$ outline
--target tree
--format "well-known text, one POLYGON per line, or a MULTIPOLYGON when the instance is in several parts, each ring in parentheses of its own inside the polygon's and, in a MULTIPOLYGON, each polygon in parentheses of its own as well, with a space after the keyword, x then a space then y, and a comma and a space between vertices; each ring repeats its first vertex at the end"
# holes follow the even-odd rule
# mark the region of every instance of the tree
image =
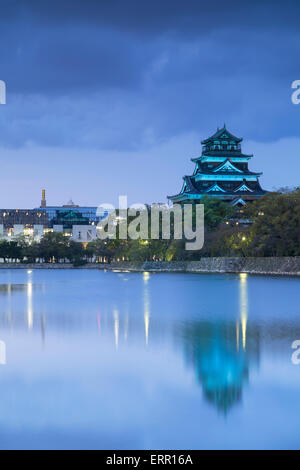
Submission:
POLYGON ((83 246, 82 244, 71 240, 68 245, 66 251, 66 258, 73 262, 76 260, 82 259, 84 255, 84 251, 83 246))
POLYGON ((269 193, 257 201, 248 206, 246 210, 248 216, 253 222, 251 229, 251 240, 250 251, 253 256, 300 256, 300 189, 286 193, 269 193))
POLYGON ((204 222, 205 228, 209 231, 216 230, 219 225, 227 220, 229 220, 233 214, 234 209, 227 203, 219 199, 215 199, 208 196, 201 197, 200 203, 204 205, 204 222))
POLYGON ((0 258, 3 258, 6 263, 9 259, 17 260, 15 259, 22 259, 22 249, 18 244, 17 242, 13 241, 1 240, 0 243, 0 258))
POLYGON ((38 242, 34 242, 30 244, 26 244, 22 249, 23 258, 26 257, 28 262, 30 263, 34 263, 36 260, 36 259, 40 257, 40 246, 38 242))
POLYGON ((42 238, 39 245, 40 250, 39 251, 39 257, 44 258, 46 262, 51 262, 53 258, 56 262, 60 259, 64 258, 68 258, 69 250, 68 251, 69 243, 69 238, 58 232, 47 232, 42 238))

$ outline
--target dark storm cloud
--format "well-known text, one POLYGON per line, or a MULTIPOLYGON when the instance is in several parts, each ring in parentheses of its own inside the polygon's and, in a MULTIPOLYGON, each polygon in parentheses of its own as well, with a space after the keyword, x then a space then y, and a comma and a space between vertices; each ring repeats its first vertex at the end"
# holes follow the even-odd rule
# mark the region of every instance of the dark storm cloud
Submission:
POLYGON ((259 1, 245 2, 228 0, 214 2, 171 0, 158 1, 124 0, 46 0, 17 1, 12 0, 1 3, 0 32, 1 79, 6 80, 8 93, 6 108, 1 108, 0 120, 2 144, 21 145, 28 141, 46 145, 85 145, 106 148, 137 148, 161 141, 171 136, 190 131, 209 132, 225 121, 241 133, 251 138, 272 139, 280 131, 283 137, 297 133, 297 110, 290 104, 290 83, 299 76, 300 35, 298 31, 299 1, 259 1))
POLYGON ((266 172, 262 184, 269 188, 296 184, 300 168, 297 155, 300 147, 299 130, 300 106, 291 104, 291 82, 300 78, 300 34, 299 27, 300 1, 256 1, 122 0, 1 0, 0 5, 0 78, 7 83, 7 104, 0 107, 0 142, 3 179, 1 189, 2 204, 19 206, 21 191, 23 206, 36 204, 41 185, 49 190, 52 202, 59 203, 73 195, 78 202, 92 204, 113 200, 116 194, 128 194, 132 201, 164 201, 167 194, 173 194, 180 189, 182 175, 193 171, 189 158, 200 153, 200 139, 208 136, 225 122, 232 132, 245 138, 245 151, 258 154, 252 169, 266 172), (293 176, 282 171, 283 156, 286 169, 293 168, 293 176))
POLYGON ((60 26, 52 28, 35 24, 31 26, 19 21, 12 28, 2 33, 1 50, 1 59, 3 72, 12 92, 38 93, 42 91, 50 93, 54 91, 60 92, 89 87, 87 91, 94 91, 104 87, 126 87, 138 86, 141 73, 148 60, 152 59, 153 53, 146 44, 142 47, 138 42, 134 42, 128 35, 124 36, 117 32, 76 25, 60 26))
POLYGON ((278 1, 270 0, 253 0, 249 3, 238 0, 217 0, 213 1, 195 0, 166 0, 162 1, 154 0, 150 2, 138 0, 38 0, 28 1, 7 1, 3 7, 3 18, 10 18, 14 15, 21 16, 31 15, 45 22, 60 23, 75 22, 101 25, 115 28, 146 33, 154 33, 174 30, 178 33, 199 33, 219 27, 230 26, 242 27, 255 25, 263 28, 273 26, 284 25, 290 28, 298 26, 297 12, 299 12, 299 5, 297 0, 278 1))
MULTIPOLYGON (((132 87, 140 85, 147 68, 164 47, 165 41, 169 40, 171 49, 175 52, 182 42, 194 42, 210 35, 217 35, 221 30, 228 33, 225 43, 229 47, 225 51, 222 43, 216 44, 213 51, 208 47, 201 55, 201 62, 178 63, 178 68, 188 74, 204 74, 209 78, 221 72, 226 75, 245 67, 250 74, 256 73, 255 58, 260 66, 265 64, 265 69, 279 67, 276 58, 282 58, 280 36, 286 32, 297 31, 300 6, 297 1, 278 2, 268 1, 253 1, 249 3, 231 0, 214 2, 170 0, 148 2, 139 0, 46 0, 17 1, 9 0, 1 4, 1 20, 0 44, 2 68, 12 91, 30 92, 71 90, 88 86, 91 91, 105 87, 132 87), (260 44, 255 38, 256 33, 260 35, 260 44)), ((290 66, 280 67, 280 73, 284 70, 288 73, 290 66)))

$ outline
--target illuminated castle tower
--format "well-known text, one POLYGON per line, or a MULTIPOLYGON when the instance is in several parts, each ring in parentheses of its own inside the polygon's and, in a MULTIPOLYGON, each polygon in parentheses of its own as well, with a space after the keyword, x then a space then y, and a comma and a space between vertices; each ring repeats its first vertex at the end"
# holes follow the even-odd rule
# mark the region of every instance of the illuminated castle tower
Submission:
POLYGON ((245 205, 246 202, 255 200, 263 196, 266 192, 261 187, 259 181, 259 177, 262 173, 253 172, 248 169, 248 161, 254 156, 243 154, 240 145, 242 138, 238 138, 229 132, 225 126, 216 132, 213 136, 201 142, 203 147, 201 156, 192 159, 195 164, 195 169, 193 175, 183 177, 184 182, 181 190, 179 194, 167 197, 174 203, 193 202, 199 202, 203 196, 215 197, 228 202, 232 205, 245 205))
POLYGON ((45 190, 46 189, 42 189, 42 196, 40 208, 41 206, 41 208, 45 208, 46 206, 45 190))

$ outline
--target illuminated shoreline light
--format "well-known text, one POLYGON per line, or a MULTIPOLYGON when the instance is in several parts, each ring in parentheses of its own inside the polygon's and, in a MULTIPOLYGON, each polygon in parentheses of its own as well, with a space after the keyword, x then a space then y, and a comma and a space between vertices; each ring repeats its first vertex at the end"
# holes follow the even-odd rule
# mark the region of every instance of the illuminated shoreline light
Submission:
POLYGON ((118 350, 119 340, 119 317, 118 310, 114 310, 113 314, 114 316, 114 326, 115 344, 116 350, 118 350))
POLYGON ((149 292, 149 288, 148 283, 150 276, 149 272, 144 272, 143 274, 144 288, 144 318, 145 336, 145 340, 146 346, 148 346, 149 338, 149 332, 150 312, 150 305, 149 292))
POLYGON ((240 316, 241 320, 242 338, 242 344, 244 351, 246 348, 246 332, 247 326, 248 308, 247 287, 247 273, 240 273, 240 282, 239 286, 240 290, 240 316))
POLYGON ((31 330, 33 326, 33 315, 32 296, 32 282, 29 282, 27 285, 27 319, 28 329, 31 330))

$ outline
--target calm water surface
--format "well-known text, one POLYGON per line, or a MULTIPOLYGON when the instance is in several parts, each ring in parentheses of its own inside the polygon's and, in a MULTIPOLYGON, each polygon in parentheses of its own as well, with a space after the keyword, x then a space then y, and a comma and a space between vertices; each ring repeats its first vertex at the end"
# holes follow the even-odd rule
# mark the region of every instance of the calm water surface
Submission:
POLYGON ((300 279, 229 275, 124 273, 82 270, 0 270, 0 437, 0 448, 102 448, 106 449, 213 448, 300 448, 300 366, 293 365, 291 343, 300 337, 300 310, 299 301, 300 279))

